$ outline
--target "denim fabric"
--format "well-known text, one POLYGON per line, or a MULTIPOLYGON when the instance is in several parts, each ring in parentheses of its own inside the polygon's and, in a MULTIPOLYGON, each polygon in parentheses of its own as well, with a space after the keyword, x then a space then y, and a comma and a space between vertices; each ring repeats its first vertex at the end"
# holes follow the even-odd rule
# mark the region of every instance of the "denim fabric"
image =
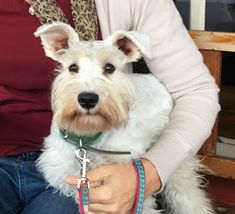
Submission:
POLYGON ((72 198, 68 198, 54 191, 56 190, 51 187, 48 187, 48 184, 37 170, 35 165, 35 161, 41 153, 39 152, 34 152, 30 153, 26 153, 18 156, 4 157, 0 157, 0 214, 19 214, 17 213, 26 214, 79 214, 78 206, 72 198))

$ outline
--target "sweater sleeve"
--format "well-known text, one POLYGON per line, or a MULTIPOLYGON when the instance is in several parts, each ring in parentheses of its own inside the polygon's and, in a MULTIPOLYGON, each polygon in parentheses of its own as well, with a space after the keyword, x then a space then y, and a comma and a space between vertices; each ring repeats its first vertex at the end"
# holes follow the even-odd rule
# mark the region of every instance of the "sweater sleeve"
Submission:
POLYGON ((150 70, 166 87, 172 96, 175 105, 170 117, 170 122, 157 141, 144 157, 148 159, 155 165, 162 182, 163 187, 167 180, 176 169, 187 160, 197 153, 199 149, 210 134, 220 107, 218 103, 218 88, 204 63, 201 55, 188 33, 182 22, 182 20, 172 0, 132 0, 132 4, 133 30, 146 33, 150 36, 152 52, 152 59, 145 59, 150 70))

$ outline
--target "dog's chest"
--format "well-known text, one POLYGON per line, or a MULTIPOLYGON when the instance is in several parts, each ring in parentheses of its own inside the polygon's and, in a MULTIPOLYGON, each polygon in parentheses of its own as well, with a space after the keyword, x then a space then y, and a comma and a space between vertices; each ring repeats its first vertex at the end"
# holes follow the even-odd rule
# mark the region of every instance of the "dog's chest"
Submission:
MULTIPOLYGON (((106 155, 99 153, 88 152, 88 157, 90 161, 88 168, 94 168, 102 164, 113 162, 127 162, 135 158, 138 158, 149 149, 152 143, 156 142, 157 137, 165 126, 168 124, 169 116, 173 105, 171 97, 166 90, 156 78, 152 76, 130 75, 131 80, 133 84, 135 92, 134 102, 130 109, 128 123, 123 127, 107 131, 102 139, 103 140, 94 146, 95 148, 103 150, 118 151, 127 151, 131 152, 131 155, 106 155)), ((49 181, 51 177, 56 177, 54 172, 60 175, 60 181, 63 182, 66 176, 80 174, 80 165, 74 154, 76 147, 68 143, 61 137, 59 129, 56 122, 52 122, 51 133, 45 140, 44 145, 44 151, 41 157, 38 166, 47 177, 49 181)))

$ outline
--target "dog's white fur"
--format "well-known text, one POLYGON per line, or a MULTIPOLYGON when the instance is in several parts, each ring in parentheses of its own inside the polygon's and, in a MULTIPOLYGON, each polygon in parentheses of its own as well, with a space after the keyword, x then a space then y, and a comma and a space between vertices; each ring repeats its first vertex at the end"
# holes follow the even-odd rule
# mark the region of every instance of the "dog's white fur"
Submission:
MULTIPOLYGON (((50 135, 45 139, 43 152, 36 165, 44 175, 49 184, 67 196, 76 197, 76 188, 65 183, 66 176, 77 175, 80 171, 80 167, 74 155, 75 147, 62 139, 59 132, 60 128, 79 135, 92 135, 101 131, 105 134, 100 143, 95 146, 96 148, 115 151, 130 151, 132 155, 105 155, 88 152, 88 156, 91 161, 88 168, 94 168, 102 164, 114 162, 130 162, 144 154, 156 140, 162 130, 167 126, 173 103, 171 97, 161 83, 153 75, 135 74, 126 72, 127 63, 136 61, 144 55, 150 56, 148 40, 145 35, 134 32, 117 32, 103 41, 84 42, 80 41, 75 31, 68 24, 56 23, 44 25, 38 29, 35 35, 40 37, 47 56, 61 63, 61 67, 52 87, 52 107, 54 115, 50 135), (80 106, 77 100, 78 95, 84 92, 94 92, 100 97, 97 105, 88 111, 80 106), (114 73, 110 74, 104 72, 104 67, 106 63, 114 64, 115 68, 114 73), (67 70, 71 64, 76 64, 79 68, 78 73, 72 73, 67 70)), ((213 213, 212 207, 204 192, 200 188, 202 177, 195 172, 201 167, 199 160, 193 159, 184 165, 170 177, 162 194, 166 208, 165 212, 169 214, 206 214, 213 213)), ((155 204, 153 197, 145 200, 143 213, 149 214, 154 213, 163 213, 159 210, 154 210, 155 204)))

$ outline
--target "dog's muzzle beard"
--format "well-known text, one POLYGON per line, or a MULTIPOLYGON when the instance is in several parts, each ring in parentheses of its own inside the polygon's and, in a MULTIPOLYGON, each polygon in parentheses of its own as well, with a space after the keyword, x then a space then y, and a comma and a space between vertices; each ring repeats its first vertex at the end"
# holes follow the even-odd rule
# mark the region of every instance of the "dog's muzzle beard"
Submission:
POLYGON ((67 100, 62 103, 62 102, 54 108, 54 119, 57 123, 59 127, 73 133, 79 134, 82 132, 103 132, 109 130, 113 128, 117 128, 123 126, 125 126, 128 120, 128 116, 130 103, 129 99, 122 99, 122 102, 117 102, 117 100, 110 97, 108 98, 100 98, 96 105, 91 108, 87 108, 83 107, 78 102, 74 102, 74 100, 67 100))

